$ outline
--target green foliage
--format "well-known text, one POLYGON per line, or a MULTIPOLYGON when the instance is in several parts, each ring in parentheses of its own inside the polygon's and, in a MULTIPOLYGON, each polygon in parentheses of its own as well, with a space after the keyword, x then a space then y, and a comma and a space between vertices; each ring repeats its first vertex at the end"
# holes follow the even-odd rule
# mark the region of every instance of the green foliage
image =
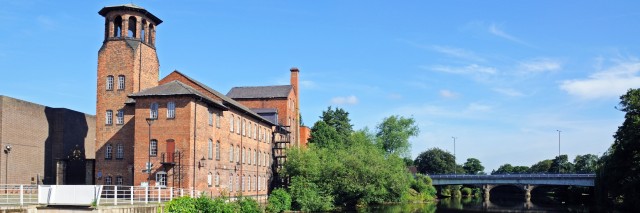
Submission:
POLYGON ((319 187, 314 183, 304 177, 300 176, 293 176, 290 187, 290 191, 293 198, 292 203, 295 208, 304 211, 328 211, 333 209, 333 197, 332 197, 321 191, 319 187))
POLYGON ((420 173, 433 174, 453 174, 457 166, 455 163, 454 156, 450 153, 442 150, 438 148, 433 148, 419 154, 414 163, 420 173))
POLYGON ((473 196, 473 191, 472 189, 467 187, 463 187, 460 191, 461 191, 462 196, 473 196))
POLYGON ((530 171, 532 173, 549 173, 552 165, 553 161, 549 159, 544 160, 540 161, 539 162, 531 166, 530 171))
POLYGON ((242 197, 244 198, 240 198, 237 202, 240 208, 240 212, 245 213, 260 213, 261 211, 261 209, 258 203, 254 199, 246 198, 242 197))
POLYGON ((525 166, 513 166, 510 164, 504 164, 499 167, 498 170, 496 170, 492 171, 491 175, 498 174, 522 174, 529 173, 530 169, 529 167, 525 166))
POLYGON ((555 157, 552 162, 549 173, 558 173, 573 173, 574 171, 574 166, 570 161, 569 163, 568 156, 566 155, 562 155, 555 157), (558 167, 560 167, 559 171, 558 167))
POLYGON ((321 120, 330 126, 334 128, 340 137, 341 142, 346 140, 353 131, 353 126, 350 122, 349 116, 348 118, 349 113, 344 110, 340 108, 337 108, 333 111, 330 105, 327 110, 322 112, 322 116, 320 116, 321 120))
POLYGON ((599 194, 604 196, 599 200, 609 200, 613 203, 619 205, 624 210, 631 211, 640 209, 640 169, 640 89, 630 89, 628 92, 620 97, 620 102, 617 108, 625 113, 625 120, 614 135, 614 142, 601 159, 602 164, 597 173, 596 186, 599 194))
POLYGON ((320 147, 331 147, 336 145, 340 139, 340 138, 336 130, 323 121, 317 121, 311 129, 311 133, 309 143, 314 144, 320 147))
POLYGON ((414 118, 407 118, 400 116, 395 115, 383 119, 382 123, 378 124, 377 129, 376 135, 380 144, 383 149, 388 154, 396 154, 400 156, 409 156, 409 150, 411 146, 408 139, 413 136, 417 136, 419 132, 419 129, 415 122, 414 118))
POLYGON ((273 190, 269 197, 268 202, 267 209, 266 207, 267 212, 274 213, 278 213, 292 209, 291 208, 291 201, 292 203, 291 197, 288 192, 284 189, 280 188, 273 190))
POLYGON ((484 170, 484 167, 478 159, 474 158, 468 158, 467 160, 462 167, 463 168, 465 173, 467 174, 471 174, 473 175, 478 174, 484 170))
POLYGON ((414 197, 410 199, 413 202, 421 202, 430 201, 436 198, 437 191, 433 185, 432 187, 432 179, 428 176, 427 176, 420 174, 416 174, 415 178, 411 181, 411 191, 415 191, 415 194, 410 194, 414 197))
POLYGON ((583 155, 577 155, 574 159, 574 169, 576 173, 595 173, 597 166, 598 157, 596 155, 592 154, 587 154, 583 155))
POLYGON ((189 197, 180 197, 172 200, 165 205, 165 211, 172 213, 188 213, 197 212, 196 203, 196 199, 189 197))

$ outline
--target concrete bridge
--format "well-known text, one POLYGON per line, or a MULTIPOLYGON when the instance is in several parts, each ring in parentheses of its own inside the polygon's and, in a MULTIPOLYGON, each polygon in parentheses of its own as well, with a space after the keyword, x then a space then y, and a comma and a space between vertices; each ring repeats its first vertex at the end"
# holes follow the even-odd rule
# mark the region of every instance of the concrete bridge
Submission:
POLYGON ((490 192, 495 186, 510 185, 515 186, 522 190, 525 194, 525 201, 530 202, 531 192, 535 187, 543 185, 572 186, 578 186, 593 187, 595 184, 595 174, 507 174, 505 175, 429 175, 433 181, 431 185, 472 185, 481 186, 483 190, 485 200, 489 200, 490 192))

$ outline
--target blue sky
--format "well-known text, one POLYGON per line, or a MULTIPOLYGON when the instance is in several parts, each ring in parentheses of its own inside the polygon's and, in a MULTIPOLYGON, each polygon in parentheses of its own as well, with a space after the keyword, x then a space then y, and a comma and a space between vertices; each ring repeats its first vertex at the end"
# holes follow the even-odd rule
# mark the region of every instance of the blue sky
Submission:
MULTIPOLYGON (((329 105, 346 108, 357 130, 366 126, 372 129, 385 117, 392 115, 414 116, 422 132, 411 140, 413 157, 430 148, 437 147, 453 152, 453 136, 457 137, 456 152, 459 165, 471 156, 480 159, 488 172, 505 163, 529 166, 541 160, 555 157, 558 152, 558 130, 562 131, 562 153, 573 157, 577 154, 602 154, 613 142, 612 136, 625 115, 614 108, 626 89, 640 86, 639 2, 635 1, 447 1, 443 3, 423 1, 133 1, 165 21, 157 29, 157 47, 163 76, 177 69, 224 93, 234 86, 288 84, 289 68, 295 66, 301 69, 301 109, 305 125, 312 125, 329 105)), ((131 1, 50 1, 0 0, 0 94, 54 107, 63 107, 95 114, 97 52, 103 41, 104 19, 96 13, 104 6, 123 4, 131 1)))

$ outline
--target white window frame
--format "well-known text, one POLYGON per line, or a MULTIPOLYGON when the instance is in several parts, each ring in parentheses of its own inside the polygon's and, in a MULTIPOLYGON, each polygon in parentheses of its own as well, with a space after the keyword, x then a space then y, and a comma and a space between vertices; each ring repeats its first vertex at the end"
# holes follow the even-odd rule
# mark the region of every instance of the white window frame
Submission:
POLYGON ((232 115, 231 114, 229 123, 230 128, 230 132, 234 132, 234 116, 232 115))
POLYGON ((167 186, 167 173, 163 171, 161 171, 156 173, 156 186, 165 187, 167 186))
POLYGON ((229 191, 232 192, 234 188, 233 186, 235 185, 233 183, 234 177, 233 173, 230 172, 228 183, 229 187, 229 191))
POLYGON ((116 124, 120 124, 120 125, 124 123, 124 111, 125 110, 121 109, 117 111, 116 122, 116 124))
POLYGON ((232 143, 230 147, 229 151, 230 149, 229 156, 229 162, 231 162, 231 164, 234 160, 234 147, 232 143))
POLYGON ((219 187, 220 183, 220 177, 219 173, 216 173, 215 178, 215 186, 218 187, 219 187))
POLYGON ((113 184, 112 179, 112 177, 110 176, 106 176, 105 179, 105 185, 111 185, 113 184))
POLYGON ((114 82, 114 77, 112 75, 108 75, 110 76, 107 76, 106 83, 106 90, 110 91, 113 90, 114 82))
POLYGON ((220 141, 216 141, 216 145, 215 149, 216 148, 215 152, 216 152, 215 154, 216 160, 220 160, 220 151, 221 147, 219 146, 221 146, 220 141))
POLYGON ((210 188, 212 185, 212 174, 210 171, 207 176, 207 184, 210 188))
POLYGON ((209 109, 209 113, 208 122, 209 126, 213 126, 213 112, 210 110, 209 109))
POLYGON ((171 102, 173 101, 167 103, 167 118, 175 118, 175 102, 171 102))
POLYGON ((211 160, 213 159, 213 140, 211 139, 209 139, 208 144, 208 159, 211 160))
POLYGON ((116 146, 116 159, 123 159, 124 157, 124 148, 123 144, 119 143, 116 146))
POLYGON ((125 79, 126 79, 124 75, 119 75, 118 78, 118 90, 124 90, 125 88, 125 79))
POLYGON ((152 139, 150 142, 149 151, 149 155, 153 157, 153 156, 157 156, 158 148, 158 141, 156 139, 152 139))
POLYGON ((105 124, 108 125, 112 125, 113 123, 113 111, 111 110, 106 110, 105 119, 105 124))
POLYGON ((117 176, 116 179, 116 185, 123 185, 123 177, 121 176, 117 176))
POLYGON ((154 118, 157 119, 158 117, 158 103, 154 102, 152 104, 151 102, 150 109, 150 118, 154 118))

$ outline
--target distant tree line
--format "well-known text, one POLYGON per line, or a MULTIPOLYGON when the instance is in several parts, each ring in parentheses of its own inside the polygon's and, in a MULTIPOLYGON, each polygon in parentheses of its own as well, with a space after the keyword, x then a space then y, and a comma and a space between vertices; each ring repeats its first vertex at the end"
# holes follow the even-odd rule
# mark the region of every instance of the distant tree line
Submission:
POLYGON ((516 174, 549 173, 571 173, 590 174, 595 173, 597 168, 598 156, 591 154, 587 154, 583 155, 578 155, 574 158, 573 163, 568 161, 567 155, 561 155, 553 159, 548 159, 540 161, 530 167, 524 166, 513 166, 510 164, 501 165, 497 170, 492 170, 491 174, 516 174))

